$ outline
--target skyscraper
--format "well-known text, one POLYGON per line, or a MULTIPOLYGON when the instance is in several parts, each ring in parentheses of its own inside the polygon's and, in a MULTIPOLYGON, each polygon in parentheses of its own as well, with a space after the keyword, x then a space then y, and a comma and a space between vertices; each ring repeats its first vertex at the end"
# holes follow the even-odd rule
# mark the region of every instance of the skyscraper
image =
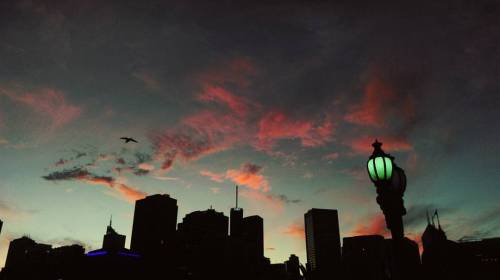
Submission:
POLYGON ((166 194, 155 194, 136 201, 135 208, 131 241, 131 250, 146 255, 161 251, 175 242, 178 206, 177 205, 177 200, 172 198, 166 194))
POLYGON ((250 251, 250 257, 256 260, 262 260, 264 257, 264 231, 263 220, 260 216, 255 215, 249 216, 244 218, 242 223, 243 233, 242 233, 244 241, 249 245, 250 251))
POLYGON ((325 279, 332 280, 341 274, 341 269, 340 265, 341 261, 340 240, 338 215, 337 210, 329 209, 319 209, 313 208, 304 215, 305 221, 306 243, 306 249, 308 265, 315 279, 321 280, 325 279))
POLYGON ((242 233, 243 210, 243 209, 238 207, 238 186, 236 186, 236 204, 234 208, 231 208, 230 213, 230 236, 233 237, 240 237, 242 233))

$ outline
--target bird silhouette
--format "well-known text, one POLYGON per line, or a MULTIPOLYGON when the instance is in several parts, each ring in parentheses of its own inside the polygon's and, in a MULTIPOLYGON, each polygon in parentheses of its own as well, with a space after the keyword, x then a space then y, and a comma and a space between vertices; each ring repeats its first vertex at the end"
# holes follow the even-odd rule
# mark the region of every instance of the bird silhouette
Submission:
POLYGON ((120 139, 124 140, 126 144, 127 143, 132 142, 138 143, 138 141, 132 138, 128 137, 121 137, 120 139))

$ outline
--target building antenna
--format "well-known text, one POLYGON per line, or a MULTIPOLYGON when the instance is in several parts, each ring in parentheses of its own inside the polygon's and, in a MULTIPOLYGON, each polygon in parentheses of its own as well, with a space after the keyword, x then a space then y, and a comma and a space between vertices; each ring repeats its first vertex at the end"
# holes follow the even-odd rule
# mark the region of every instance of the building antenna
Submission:
POLYGON ((440 220, 439 219, 438 210, 436 209, 435 213, 437 220, 438 224, 438 228, 441 230, 440 220))
POLYGON ((235 193, 236 201, 236 209, 238 209, 238 185, 236 185, 236 195, 235 193))
POLYGON ((428 225, 430 225, 430 221, 429 212, 427 208, 426 213, 427 221, 428 225))
POLYGON ((112 225, 112 215, 111 213, 109 226, 111 227, 112 225))

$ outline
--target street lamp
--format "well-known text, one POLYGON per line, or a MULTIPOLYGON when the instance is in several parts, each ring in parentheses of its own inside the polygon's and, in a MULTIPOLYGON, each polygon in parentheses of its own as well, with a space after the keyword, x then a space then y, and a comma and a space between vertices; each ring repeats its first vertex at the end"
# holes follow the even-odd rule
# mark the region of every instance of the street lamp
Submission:
POLYGON ((394 157, 384 152, 381 147, 382 143, 376 140, 372 145, 374 150, 367 163, 367 169, 370 179, 374 183, 378 195, 376 200, 384 214, 386 222, 387 228, 390 229, 393 240, 398 239, 402 239, 404 236, 404 230, 402 220, 402 216, 406 214, 406 210, 404 206, 403 196, 406 188, 406 177, 403 169, 399 168, 394 161, 394 157))

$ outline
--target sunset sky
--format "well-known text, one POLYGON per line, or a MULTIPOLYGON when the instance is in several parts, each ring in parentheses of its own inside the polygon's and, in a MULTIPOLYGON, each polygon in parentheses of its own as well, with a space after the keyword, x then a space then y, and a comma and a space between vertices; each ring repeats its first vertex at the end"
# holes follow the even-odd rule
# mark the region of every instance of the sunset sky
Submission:
POLYGON ((408 214, 404 218, 407 236, 418 241, 426 225, 425 211, 439 209, 442 226, 450 239, 500 236, 500 171, 498 162, 500 153, 500 5, 494 1, 456 1, 433 3, 377 4, 352 1, 270 1, 182 1, 11 1, 0 1, 0 218, 5 222, 0 237, 0 268, 4 263, 9 241, 27 234, 36 241, 57 246, 78 243, 90 250, 99 248, 111 214, 114 228, 130 242, 134 201, 148 194, 167 193, 178 200, 179 221, 189 212, 211 207, 228 215, 234 204, 234 185, 240 185, 240 205, 247 215, 261 215, 265 223, 265 254, 273 262, 283 262, 292 252, 306 263, 303 216, 309 208, 331 208, 339 210, 341 237, 364 234, 387 234, 374 189, 364 168, 372 149, 371 144, 376 137, 407 173, 408 185, 404 199, 408 214), (135 137, 140 143, 122 143, 121 136, 135 137))

